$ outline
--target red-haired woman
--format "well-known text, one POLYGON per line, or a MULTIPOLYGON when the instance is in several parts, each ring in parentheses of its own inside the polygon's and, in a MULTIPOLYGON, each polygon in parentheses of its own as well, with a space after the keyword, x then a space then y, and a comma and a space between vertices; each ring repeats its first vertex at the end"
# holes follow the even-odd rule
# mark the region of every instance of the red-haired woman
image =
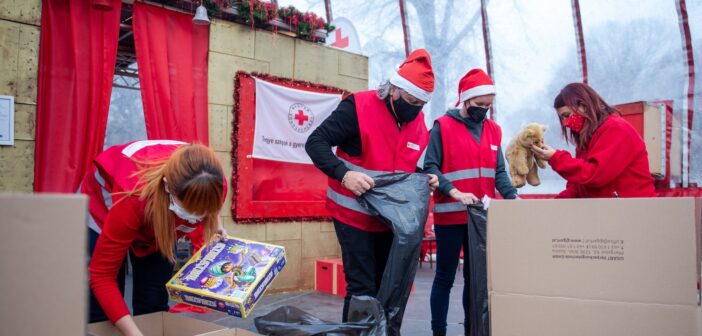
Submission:
POLYGON ((176 240, 186 235, 191 240, 195 249, 199 249, 206 239, 211 239, 221 227, 218 215, 226 195, 226 182, 223 175, 223 168, 212 150, 202 145, 166 140, 135 141, 108 148, 95 159, 91 170, 82 181, 80 192, 89 195, 89 251, 91 258, 89 266, 90 292, 90 322, 110 319, 124 335, 141 335, 132 318, 123 297, 125 256, 129 256, 133 271, 133 306, 135 315, 168 310, 168 296, 164 286, 173 273, 174 251, 176 240))
POLYGON ((633 127, 620 116, 620 112, 606 103, 596 91, 585 83, 571 83, 563 88, 554 101, 554 107, 560 119, 563 135, 568 143, 576 145, 576 156, 572 157, 568 151, 554 149, 548 146, 541 148, 534 146, 532 150, 538 158, 547 160, 553 169, 567 181, 566 189, 559 194, 557 198, 597 198, 620 197, 655 197, 654 181, 650 172, 646 147, 641 137, 633 127))

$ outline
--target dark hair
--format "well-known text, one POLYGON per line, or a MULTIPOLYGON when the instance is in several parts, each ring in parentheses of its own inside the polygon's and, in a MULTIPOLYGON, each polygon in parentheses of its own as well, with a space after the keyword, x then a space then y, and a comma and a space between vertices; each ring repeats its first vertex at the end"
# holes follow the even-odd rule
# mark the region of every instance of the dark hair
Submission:
POLYGON ((618 110, 607 104, 601 96, 591 87, 584 83, 570 83, 563 88, 554 100, 553 106, 556 110, 562 107, 569 107, 573 112, 581 115, 586 119, 582 129, 579 133, 569 132, 563 124, 563 120, 559 117, 560 122, 563 135, 567 142, 575 145, 578 150, 582 150, 586 149, 592 136, 596 130, 606 119, 611 114, 621 114, 618 110))

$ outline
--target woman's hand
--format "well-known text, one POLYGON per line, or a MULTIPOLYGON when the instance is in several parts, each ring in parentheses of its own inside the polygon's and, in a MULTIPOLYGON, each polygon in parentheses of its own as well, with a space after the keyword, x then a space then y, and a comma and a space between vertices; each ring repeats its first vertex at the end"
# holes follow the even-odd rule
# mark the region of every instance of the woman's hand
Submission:
POLYGON ((217 227, 217 231, 215 232, 210 240, 210 243, 216 243, 221 241, 225 238, 227 237, 227 232, 225 228, 223 226, 221 221, 221 217, 218 216, 217 219, 218 224, 217 227))
POLYGON ((458 190, 459 189, 453 188, 449 193, 450 196, 455 200, 465 205, 468 205, 473 204, 479 201, 479 200, 474 194, 470 193, 463 193, 458 190))
POLYGON ((439 181, 437 176, 434 174, 427 174, 429 177, 429 181, 428 181, 430 189, 432 192, 436 190, 436 189, 439 185, 439 181))
POLYGON ((138 328, 135 323, 131 315, 125 315, 125 316, 116 321, 115 325, 123 336, 143 336, 142 332, 138 328))
POLYGON ((540 159, 548 161, 553 155, 556 151, 556 150, 549 146, 544 144, 543 148, 540 148, 534 145, 532 145, 532 151, 537 158, 540 159))

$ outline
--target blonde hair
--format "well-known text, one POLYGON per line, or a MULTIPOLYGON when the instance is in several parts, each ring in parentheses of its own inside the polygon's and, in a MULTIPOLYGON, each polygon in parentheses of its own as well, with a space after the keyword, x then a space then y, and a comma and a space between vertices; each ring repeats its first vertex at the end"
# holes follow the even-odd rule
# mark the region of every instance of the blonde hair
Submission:
POLYGON ((140 177, 136 188, 126 195, 138 195, 142 200, 146 200, 145 215, 146 221, 152 224, 156 241, 158 245, 160 253, 171 261, 175 261, 174 248, 177 237, 175 227, 175 215, 169 210, 170 200, 169 193, 178 199, 186 210, 191 213, 204 216, 202 221, 205 241, 209 240, 217 228, 217 217, 224 201, 224 185, 223 168, 213 151, 209 148, 200 144, 187 144, 177 149, 165 160, 149 162, 136 162, 142 168, 136 173, 140 177))

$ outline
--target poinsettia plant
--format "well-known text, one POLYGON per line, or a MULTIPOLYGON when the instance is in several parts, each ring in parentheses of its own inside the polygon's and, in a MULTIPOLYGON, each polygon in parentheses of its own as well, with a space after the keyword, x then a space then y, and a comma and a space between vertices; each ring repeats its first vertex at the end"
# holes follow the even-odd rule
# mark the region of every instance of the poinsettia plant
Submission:
POLYGON ((324 19, 311 12, 304 13, 300 11, 293 6, 279 8, 278 17, 290 26, 290 30, 303 37, 309 37, 316 40, 314 33, 316 30, 323 29, 330 31, 334 29, 334 27, 326 23, 324 19))
POLYGON ((245 0, 239 2, 239 14, 245 21, 252 21, 255 23, 266 23, 276 18, 278 14, 278 8, 276 4, 270 2, 255 0, 245 0))

